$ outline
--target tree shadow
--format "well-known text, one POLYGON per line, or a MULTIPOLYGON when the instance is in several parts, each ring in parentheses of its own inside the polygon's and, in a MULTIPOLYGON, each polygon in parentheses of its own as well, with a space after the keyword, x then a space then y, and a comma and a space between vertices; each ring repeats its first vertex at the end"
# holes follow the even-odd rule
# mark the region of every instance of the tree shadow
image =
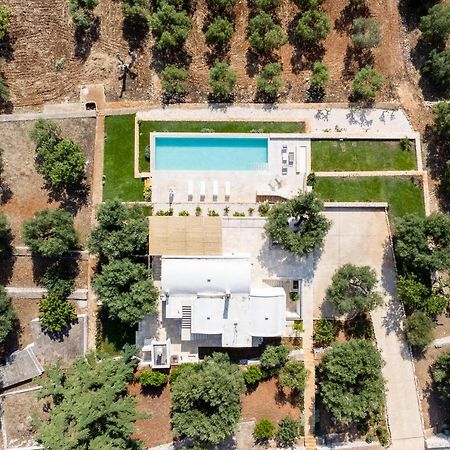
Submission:
POLYGON ((151 68, 159 74, 166 66, 174 64, 178 66, 187 67, 191 64, 192 60, 192 56, 184 49, 170 50, 160 50, 154 47, 152 51, 151 68))
POLYGON ((13 273, 14 265, 17 259, 17 258, 11 251, 7 251, 0 255, 0 285, 5 286, 9 284, 12 278, 13 273))
POLYGON ((246 71, 247 75, 251 78, 255 77, 261 70, 265 62, 265 61, 269 60, 270 56, 260 52, 255 51, 252 47, 249 47, 246 53, 246 71))
POLYGON ((223 104, 225 103, 229 105, 230 104, 234 103, 235 99, 235 96, 232 92, 230 95, 226 96, 213 94, 214 93, 209 93, 208 96, 208 103, 211 104, 223 104))
POLYGON ((326 93, 324 88, 320 86, 310 86, 307 90, 307 98, 306 102, 309 103, 319 103, 324 101, 326 93))
POLYGON ((64 342, 65 338, 69 338, 70 332, 73 326, 74 325, 78 324, 78 319, 77 317, 74 321, 63 330, 59 332, 57 331, 50 331, 45 329, 41 327, 41 330, 43 334, 49 337, 52 341, 63 342, 64 342))
POLYGON ((8 100, 9 101, 3 102, 0 101, 0 113, 3 114, 10 114, 13 112, 14 106, 12 102, 8 100))
POLYGON ((90 187, 85 181, 76 185, 71 186, 64 189, 59 189, 52 186, 49 183, 45 183, 44 187, 48 192, 49 202, 60 202, 60 207, 70 212, 75 215, 81 208, 88 205, 90 191, 90 187))
POLYGON ((19 319, 16 317, 13 322, 13 329, 8 335, 5 340, 0 346, 0 364, 4 364, 6 362, 6 358, 14 352, 20 349, 20 337, 23 331, 23 327, 21 327, 19 319))
POLYGON ((72 285, 72 289, 75 282, 75 280, 79 273, 79 265, 80 257, 71 255, 65 256, 58 260, 51 258, 47 258, 32 254, 33 280, 36 285, 43 286, 44 277, 50 268, 55 269, 59 279, 71 281, 72 285))
POLYGON ((93 43, 99 39, 101 31, 101 18, 97 15, 93 20, 92 25, 88 28, 76 27, 74 37, 75 42, 74 45, 74 53, 76 57, 84 61, 89 57, 93 43))
POLYGON ((122 31, 123 37, 128 43, 129 49, 132 51, 141 50, 146 39, 149 31, 149 26, 147 21, 131 21, 125 18, 123 22, 122 31))
POLYGON ((342 77, 347 80, 352 79, 356 73, 356 72, 367 65, 373 66, 375 61, 374 59, 373 52, 369 49, 357 49, 351 45, 348 45, 346 51, 344 59, 344 67, 342 73, 342 77))
POLYGON ((296 41, 295 48, 294 52, 291 58, 292 70, 293 74, 298 74, 304 70, 312 70, 314 62, 322 60, 325 54, 325 48, 322 43, 308 44, 309 45, 302 44, 296 41))
POLYGON ((339 17, 335 21, 334 26, 337 31, 342 34, 347 33, 351 30, 354 19, 359 18, 366 18, 370 16, 370 10, 366 4, 354 5, 351 3, 342 9, 339 17))
POLYGON ((13 37, 8 33, 6 33, 4 37, 0 40, 0 58, 1 58, 8 62, 12 61, 14 58, 14 46, 17 40, 17 38, 13 37))

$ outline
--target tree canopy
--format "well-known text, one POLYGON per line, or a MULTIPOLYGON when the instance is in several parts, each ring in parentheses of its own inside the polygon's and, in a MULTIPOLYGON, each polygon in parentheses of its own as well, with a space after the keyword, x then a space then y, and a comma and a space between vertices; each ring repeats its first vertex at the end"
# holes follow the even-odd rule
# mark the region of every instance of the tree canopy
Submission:
POLYGON ((280 76, 282 72, 281 64, 277 62, 266 64, 261 71, 257 79, 257 88, 258 92, 268 97, 273 98, 277 96, 279 91, 284 84, 280 76))
POLYGON ((280 0, 252 0, 252 4, 257 8, 263 11, 269 12, 275 10, 280 4, 280 0))
POLYGON ((381 297, 375 290, 377 282, 376 272, 368 266, 356 266, 352 264, 345 264, 335 271, 333 276, 331 285, 328 287, 326 295, 336 309, 341 314, 352 314, 365 313, 369 312, 382 303, 381 297))
POLYGON ((207 42, 220 48, 226 47, 231 39, 233 35, 234 31, 233 25, 227 18, 217 17, 208 27, 205 33, 205 37, 207 42))
POLYGON ((176 7, 168 3, 164 2, 154 14, 150 17, 149 22, 151 29, 157 40, 156 48, 160 50, 173 50, 179 48, 183 45, 190 33, 192 27, 191 20, 187 15, 185 11, 177 11, 176 7))
POLYGON ((161 82, 163 90, 166 95, 173 96, 181 96, 187 93, 187 85, 188 73, 185 68, 174 65, 167 65, 161 72, 161 82))
POLYGON ((324 12, 316 9, 312 9, 305 12, 299 19, 295 28, 295 32, 297 36, 301 41, 305 41, 307 43, 316 43, 326 38, 330 31, 330 21, 328 15, 324 12))
POLYGON ((41 327, 49 332, 60 333, 70 326, 74 321, 75 323, 77 317, 74 305, 65 298, 61 297, 58 293, 53 292, 49 292, 39 301, 39 316, 41 327))
POLYGON ((423 72, 427 75, 437 84, 441 87, 446 89, 450 87, 450 49, 445 49, 441 51, 435 49, 430 52, 428 59, 427 59, 423 68, 423 72))
POLYGON ((383 362, 379 353, 370 341, 356 339, 342 344, 337 344, 324 354, 320 371, 320 394, 324 405, 331 415, 344 424, 348 424, 365 420, 372 414, 380 411, 385 401, 384 382, 381 371, 383 362))
POLYGON ((11 231, 9 223, 7 218, 4 213, 0 212, 0 255, 5 252, 10 250, 13 237, 11 231))
POLYGON ((286 363, 288 359, 289 352, 289 348, 284 345, 280 345, 276 346, 268 345, 262 354, 260 360, 261 367, 267 374, 271 376, 276 375, 279 371, 286 363))
POLYGON ((98 254, 103 261, 146 254, 148 246, 148 223, 141 207, 128 207, 118 200, 109 200, 101 204, 98 209, 96 214, 98 225, 92 230, 88 240, 88 247, 91 253, 98 254))
POLYGON ((0 3, 0 39, 3 39, 10 27, 10 23, 11 13, 8 7, 2 3, 0 3))
POLYGON ((44 448, 51 450, 138 449, 140 444, 131 439, 138 416, 136 412, 136 398, 127 395, 126 390, 127 382, 132 380, 135 362, 124 358, 115 359, 103 357, 101 361, 92 353, 84 357, 77 359, 70 368, 63 370, 59 362, 46 371, 47 377, 38 380, 42 388, 38 392, 38 398, 50 400, 48 418, 43 420, 36 419, 37 440, 44 448))
POLYGON ((358 49, 371 48, 375 47, 379 45, 381 41, 381 33, 380 28, 377 22, 370 18, 356 18, 353 22, 353 27, 351 37, 354 47, 358 49))
POLYGON ((433 110, 434 116, 435 122, 434 120, 436 130, 442 137, 446 139, 450 139, 450 102, 440 102, 434 106, 433 110))
POLYGON ((89 28, 93 24, 94 18, 92 12, 98 4, 100 0, 69 0, 69 11, 72 17, 72 19, 75 25, 80 28, 85 29, 89 28))
POLYGON ((421 350, 431 343, 433 338, 433 330, 435 326, 433 320, 422 311, 417 311, 405 319, 405 330, 408 343, 415 349, 421 350))
POLYGON ((304 365, 303 361, 297 361, 293 360, 287 362, 281 369, 279 373, 279 384, 281 387, 293 389, 302 396, 304 391, 308 372, 304 365))
POLYGON ((450 400, 450 351, 447 351, 440 356, 437 360, 432 368, 432 373, 433 379, 436 385, 438 393, 444 401, 450 400))
POLYGON ((147 0, 122 0, 122 11, 126 19, 130 22, 136 24, 147 24, 150 16, 150 2, 147 0))
POLYGON ((219 443, 235 431, 240 418, 240 410, 239 395, 245 392, 245 386, 243 376, 238 366, 230 363, 229 357, 225 354, 214 353, 211 357, 207 357, 195 368, 188 367, 179 373, 172 385, 172 423, 175 434, 178 438, 188 437, 200 444, 206 445, 219 443))
POLYGON ((114 260, 103 266, 101 272, 96 274, 93 281, 93 287, 96 294, 101 300, 103 306, 106 310, 108 315, 112 320, 117 319, 123 323, 132 326, 136 324, 146 315, 155 311, 155 304, 158 297, 158 292, 154 287, 150 274, 146 267, 142 264, 133 262, 128 259, 122 259, 118 260, 114 260))
POLYGON ((367 65, 357 72, 353 81, 353 91, 355 95, 370 101, 374 100, 377 93, 381 88, 384 82, 384 78, 376 69, 371 66, 367 65))
POLYGON ((207 0, 208 8, 215 12, 223 12, 232 8, 235 4, 235 0, 207 0))
POLYGON ((236 83, 237 79, 236 72, 227 62, 223 61, 216 60, 213 65, 209 71, 209 83, 211 90, 212 94, 219 97, 226 98, 230 96, 236 83))
POLYGON ((23 236, 25 244, 29 246, 33 252, 44 257, 55 258, 59 257, 70 250, 74 250, 77 245, 77 235, 74 226, 73 218, 71 214, 61 209, 47 209, 36 212, 34 218, 28 220, 23 223, 23 236))
POLYGON ((327 86, 329 79, 330 75, 329 74, 329 70, 328 66, 324 63, 317 60, 313 65, 312 76, 311 74, 310 84, 311 86, 323 89, 327 86))
POLYGON ((430 8, 427 15, 421 17, 419 29, 422 33, 422 36, 425 41, 439 43, 447 40, 450 35, 450 5, 442 3, 438 3, 430 8))
POLYGON ((300 256, 306 255, 323 244, 324 239, 332 223, 321 213, 323 205, 319 198, 312 192, 299 195, 289 200, 275 204, 271 209, 268 215, 265 230, 274 243, 281 245, 286 250, 300 256))
POLYGON ((280 26, 276 24, 270 15, 263 11, 262 11, 250 20, 249 27, 249 33, 250 31, 249 40, 250 44, 259 52, 270 52, 279 48, 287 42, 287 37, 280 26))
POLYGON ((0 284, 0 346, 4 343, 9 334, 13 331, 16 317, 15 313, 10 300, 4 287, 0 284))
POLYGON ((450 217, 441 213, 434 213, 424 218, 413 214, 407 215, 397 221, 394 237, 394 247, 397 258, 403 270, 409 272, 420 274, 424 272, 438 270, 447 270, 450 266, 450 217))

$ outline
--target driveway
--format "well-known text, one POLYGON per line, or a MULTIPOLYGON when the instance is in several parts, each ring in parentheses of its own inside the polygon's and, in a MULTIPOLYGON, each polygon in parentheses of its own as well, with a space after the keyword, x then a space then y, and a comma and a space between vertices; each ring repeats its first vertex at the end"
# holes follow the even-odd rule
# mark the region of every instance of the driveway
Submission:
POLYGON ((386 363, 383 369, 383 374, 386 381, 387 397, 386 401, 389 424, 392 438, 392 449, 409 450, 424 449, 424 439, 418 399, 416 390, 412 359, 407 346, 402 328, 403 310, 396 298, 395 269, 386 218, 384 211, 379 209, 335 209, 326 212, 327 217, 334 222, 327 236, 323 250, 317 262, 313 284, 314 310, 314 317, 332 317, 334 313, 333 308, 328 303, 323 301, 326 289, 335 270, 346 262, 358 265, 368 265, 374 268, 381 281, 379 288, 384 300, 384 305, 373 312, 372 317, 378 346, 386 363))

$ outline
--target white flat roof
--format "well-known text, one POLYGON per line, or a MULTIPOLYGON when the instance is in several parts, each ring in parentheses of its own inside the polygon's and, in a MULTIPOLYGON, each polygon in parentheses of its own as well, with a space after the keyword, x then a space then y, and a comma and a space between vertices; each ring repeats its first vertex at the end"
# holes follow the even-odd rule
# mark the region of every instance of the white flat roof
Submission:
POLYGON ((163 291, 169 291, 169 295, 178 294, 219 293, 224 293, 229 290, 232 293, 250 293, 250 259, 248 255, 242 255, 240 256, 219 256, 215 257, 203 256, 192 256, 188 257, 178 256, 163 256, 161 268, 161 287, 163 291))
POLYGON ((274 337, 283 335, 285 327, 285 318, 286 314, 285 295, 284 289, 280 287, 257 289, 251 291, 250 296, 250 313, 252 318, 250 326, 250 335, 260 337, 274 337))

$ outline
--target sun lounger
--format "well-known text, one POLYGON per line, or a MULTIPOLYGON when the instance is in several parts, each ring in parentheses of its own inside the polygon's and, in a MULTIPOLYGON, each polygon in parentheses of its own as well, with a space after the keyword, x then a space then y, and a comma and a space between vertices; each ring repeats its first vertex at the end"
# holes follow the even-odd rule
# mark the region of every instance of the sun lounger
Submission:
POLYGON ((286 144, 283 144, 281 149, 282 151, 282 153, 286 153, 287 152, 287 148, 288 148, 286 144))
POLYGON ((189 201, 192 200, 193 196, 193 183, 190 179, 190 181, 188 181, 188 199, 189 201))
POLYGON ((289 152, 288 155, 288 164, 289 166, 293 166, 294 164, 294 152, 289 152))
POLYGON ((200 199, 203 200, 205 198, 206 192, 205 182, 203 181, 201 181, 200 184, 200 199))
POLYGON ((275 190, 276 186, 275 180, 273 179, 271 179, 268 184, 269 184, 270 188, 273 190, 275 190))
POLYGON ((218 183, 217 181, 213 181, 213 200, 217 200, 218 194, 218 183))
POLYGON ((282 181, 282 180, 279 175, 276 175, 274 179, 277 183, 279 185, 281 185, 282 181))
POLYGON ((231 186, 230 181, 226 181, 225 184, 225 195, 226 199, 229 199, 231 194, 231 186))
POLYGON ((306 155, 307 151, 306 150, 306 146, 300 146, 296 148, 296 173, 306 173, 306 155))
POLYGON ((288 169, 289 168, 285 165, 283 165, 282 168, 282 175, 287 175, 288 169))

